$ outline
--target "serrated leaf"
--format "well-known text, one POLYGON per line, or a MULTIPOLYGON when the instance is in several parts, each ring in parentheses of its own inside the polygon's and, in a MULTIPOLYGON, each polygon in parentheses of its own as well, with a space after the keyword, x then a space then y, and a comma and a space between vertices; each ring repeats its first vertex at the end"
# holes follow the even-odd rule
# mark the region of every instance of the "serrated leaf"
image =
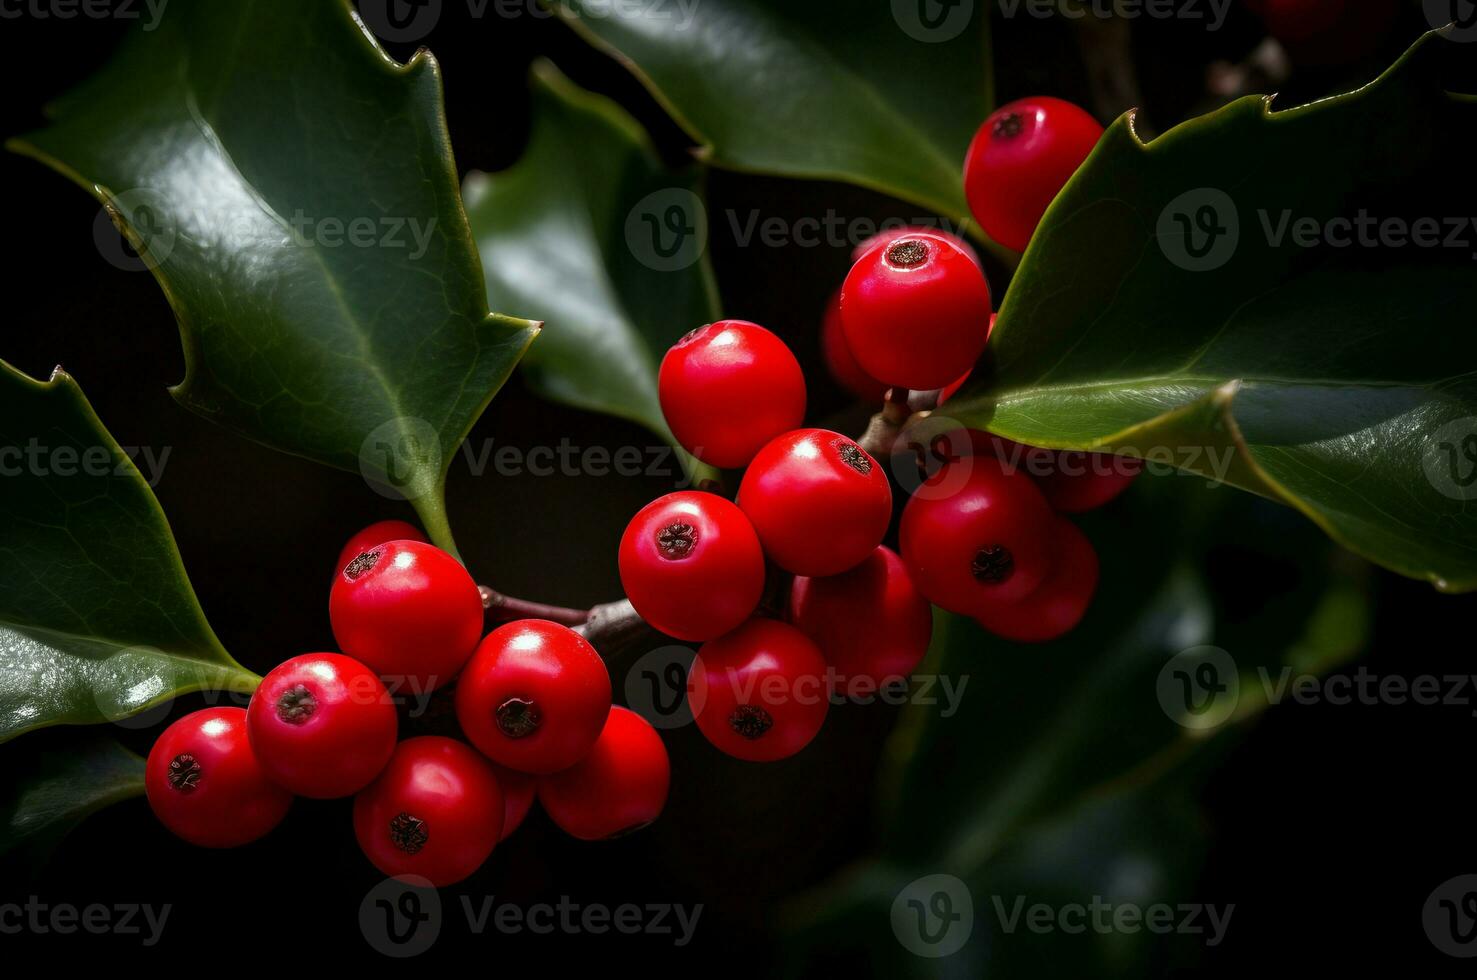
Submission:
POLYGON ((533 130, 527 152, 517 165, 496 175, 474 174, 466 180, 465 197, 482 258, 489 301, 503 308, 538 313, 550 327, 521 365, 532 386, 545 396, 572 406, 632 419, 673 443, 657 397, 656 374, 663 353, 687 332, 720 317, 716 291, 699 223, 704 212, 701 171, 696 166, 678 174, 665 169, 641 126, 615 103, 579 89, 547 62, 539 62, 533 72, 533 130), (685 232, 671 238, 661 221, 674 207, 685 232))
POLYGON ((1008 292, 992 342, 994 370, 948 404, 949 415, 1019 440, 1051 447, 1106 448, 1161 460, 1291 504, 1347 547, 1395 571, 1457 591, 1477 587, 1477 393, 1470 311, 1477 307, 1477 277, 1470 246, 1446 247, 1455 222, 1468 230, 1477 196, 1468 180, 1477 101, 1447 92, 1442 73, 1468 50, 1430 34, 1376 83, 1344 96, 1280 112, 1263 99, 1244 99, 1143 144, 1128 116, 1113 127, 1048 212, 1008 292), (1421 220, 1438 233, 1425 247, 1414 243, 1413 230, 1421 220), (1361 233, 1361 215, 1378 224, 1361 233))
POLYGON ((365 475, 413 500, 438 543, 450 546, 440 491, 455 450, 537 332, 537 324, 489 314, 475 249, 463 210, 445 126, 438 67, 427 52, 400 66, 379 50, 344 0, 320 2, 174 0, 152 28, 135 32, 107 68, 55 106, 51 125, 10 145, 58 169, 98 197, 145 255, 179 318, 188 372, 173 392, 180 402, 210 419, 273 447, 365 475))
POLYGON ((189 582, 164 515, 139 471, 98 420, 75 381, 59 369, 47 383, 36 382, 0 361, 0 437, 6 472, 0 478, 0 697, 0 741, 49 725, 120 721, 190 691, 219 690, 250 693, 260 680, 230 658, 209 626, 189 582))

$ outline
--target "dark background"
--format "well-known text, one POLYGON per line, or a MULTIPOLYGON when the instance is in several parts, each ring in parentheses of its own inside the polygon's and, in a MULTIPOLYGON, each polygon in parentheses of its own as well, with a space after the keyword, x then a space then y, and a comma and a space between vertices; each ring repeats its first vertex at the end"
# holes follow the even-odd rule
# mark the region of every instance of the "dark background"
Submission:
MULTIPOLYGON (((176 406, 165 389, 184 374, 176 324, 152 277, 109 266, 94 241, 96 202, 35 162, 0 154, 6 237, 0 358, 38 377, 65 364, 121 445, 172 449, 158 493, 210 622, 237 659, 260 673, 292 654, 334 646, 325 609, 330 566, 345 537, 372 520, 411 516, 408 509, 367 492, 361 480, 248 443, 176 406)), ((1336 972, 1398 963, 1413 976, 1453 975, 1459 964, 1436 953, 1421 928, 1420 906, 1436 884, 1477 868, 1470 804, 1473 707, 1326 705, 1278 707, 1249 729, 1205 797, 1212 847, 1195 899, 1237 907, 1225 944, 1206 953, 1200 976, 1236 975, 1266 967, 1336 972)), ((666 734, 675 774, 667 816, 650 832, 594 846, 567 840, 538 812, 474 879, 452 892, 520 901, 704 903, 701 925, 683 958, 711 972, 770 972, 775 954, 763 927, 775 900, 820 880, 866 850, 872 837, 872 776, 893 712, 883 707, 835 711, 814 748, 780 767, 745 766, 714 753, 691 728, 666 734)), ((0 868, 0 902, 34 894, 49 902, 170 902, 176 906, 160 952, 177 968, 240 957, 296 972, 320 944, 348 957, 369 956, 356 922, 360 897, 380 879, 354 845, 346 802, 299 802, 285 825, 260 843, 235 852, 199 852, 167 835, 137 799, 87 822, 48 863, 12 860, 0 868)), ((462 462, 453 465, 448 500, 462 550, 480 579, 512 594, 577 606, 619 595, 614 555, 626 518, 671 484, 666 478, 472 477, 462 462)), ((626 71, 547 19, 473 20, 451 2, 429 44, 443 66, 449 119, 460 169, 499 170, 518 159, 527 130, 526 66, 546 54, 583 86, 614 96, 645 124, 674 163, 691 144, 626 71)), ((713 222, 713 253, 727 315, 762 321, 790 341, 811 377, 814 418, 864 418, 825 377, 815 334, 821 308, 849 264, 845 248, 738 248, 725 222, 713 222)), ((115 20, 0 19, 0 135, 39 127, 43 105, 99 66, 125 29, 115 20)), ((1380 574, 1367 669, 1406 676, 1469 672, 1474 601, 1380 574)), ((1186 24, 1139 22, 1133 39, 1149 127, 1160 130, 1205 107, 1205 68, 1214 58, 1241 59, 1262 36, 1258 24, 1241 10, 1215 35, 1186 24)), ((515 377, 471 436, 500 445, 648 446, 653 439, 635 426, 536 400, 515 377)), ((1057 22, 1002 23, 995 42, 999 100, 1041 92, 1091 103, 1075 38, 1057 22)), ((825 212, 882 218, 914 216, 916 209, 847 187, 716 173, 709 186, 713 210, 795 217, 825 212)), ((496 937, 494 969, 580 949, 635 968, 664 964, 673 952, 665 939, 496 937)), ((1210 571, 1232 611, 1253 609, 1275 578, 1254 556, 1226 553, 1210 571)), ((127 937, 0 937, 0 952, 25 945, 55 961, 69 954, 119 956, 137 945, 127 937)), ((46 730, 0 748, 6 779, 41 747, 65 752, 71 733, 46 730)), ((1370 71, 1302 73, 1283 90, 1312 97, 1370 71)), ((1370 64, 1387 65, 1424 27, 1413 9, 1370 64)), ((449 925, 432 955, 490 951, 449 925)), ((152 733, 119 729, 120 739, 146 754, 152 733)), ((1174 529, 1143 527, 1146 544, 1174 529)), ((200 706, 192 697, 175 706, 174 717, 200 706)))

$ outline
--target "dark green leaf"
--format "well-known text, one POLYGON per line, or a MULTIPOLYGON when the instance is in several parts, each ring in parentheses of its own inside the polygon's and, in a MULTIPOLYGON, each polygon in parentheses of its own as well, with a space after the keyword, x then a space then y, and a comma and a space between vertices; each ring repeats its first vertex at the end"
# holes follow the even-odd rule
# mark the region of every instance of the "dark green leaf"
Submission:
POLYGON ((429 53, 398 66, 376 47, 343 0, 312 2, 174 0, 152 30, 136 32, 108 68, 55 106, 51 126, 10 145, 54 167, 103 200, 160 281, 179 319, 188 373, 173 393, 187 407, 267 445, 364 474, 412 499, 439 544, 450 545, 440 492, 452 454, 536 334, 535 323, 489 315, 477 257, 460 199, 444 121, 438 68, 429 53))
POLYGON ((47 384, 36 382, 0 361, 0 466, 0 510, 6 531, 0 539, 0 741, 46 725, 120 721, 184 693, 201 690, 252 691, 260 680, 229 657, 208 625, 189 582, 166 520, 144 478, 94 415, 76 382, 58 370, 47 384))
POLYGON ((1477 588, 1477 379, 1470 370, 1477 347, 1470 321, 1477 299, 1470 221, 1477 212, 1477 190, 1459 175, 1471 169, 1470 137, 1477 124, 1477 101, 1447 92, 1441 74, 1460 46, 1432 34, 1375 84, 1343 97, 1278 112, 1262 99, 1245 99, 1142 144, 1129 116, 1117 123, 1050 209, 1006 297, 994 338, 995 372, 949 404, 950 415, 1025 442, 1054 447, 1105 447, 1162 460, 1291 504, 1346 546, 1390 568, 1452 590, 1477 588), (1422 246, 1396 223, 1424 222, 1436 237, 1422 246), (1314 230, 1305 247, 1294 239, 1298 222, 1314 230))
POLYGON ((5 828, 0 840, 0 854, 23 851, 32 857, 42 854, 85 818, 109 805, 144 794, 144 761, 109 737, 89 736, 59 750, 47 750, 34 755, 18 776, 8 780, 4 797, 0 802, 0 824, 5 828))
POLYGON ((599 0, 551 0, 551 5, 577 32, 626 61, 717 165, 746 171, 852 182, 919 204, 947 218, 963 221, 969 214, 961 184, 967 146, 990 109, 992 78, 987 54, 989 17, 984 4, 930 4, 908 0, 857 3, 846 0, 703 0, 690 4, 613 5, 599 0))
POLYGON ((533 132, 526 155, 515 167, 495 175, 472 174, 465 187, 468 210, 481 253, 490 301, 502 308, 537 313, 550 327, 522 363, 532 385, 544 395, 570 405, 632 419, 672 441, 657 398, 656 373, 662 354, 685 333, 719 317, 716 291, 698 223, 703 215, 701 172, 696 168, 675 175, 664 168, 639 124, 615 104, 577 88, 546 61, 533 69, 533 132), (693 231, 664 241, 668 212, 693 231))

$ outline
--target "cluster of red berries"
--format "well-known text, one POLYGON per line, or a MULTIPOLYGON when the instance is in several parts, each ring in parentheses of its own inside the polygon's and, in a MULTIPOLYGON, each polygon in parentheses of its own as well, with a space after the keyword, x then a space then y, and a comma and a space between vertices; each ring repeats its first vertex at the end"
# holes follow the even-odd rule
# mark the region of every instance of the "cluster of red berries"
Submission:
POLYGON ((440 887, 466 878, 523 822, 536 797, 555 824, 578 839, 593 840, 616 836, 652 822, 666 803, 670 772, 665 746, 653 727, 636 713, 613 704, 606 664, 583 636, 564 626, 540 620, 512 621, 483 636, 484 610, 481 592, 462 564, 403 522, 382 522, 354 536, 340 556, 330 597, 330 618, 341 653, 316 653, 292 658, 268 673, 245 708, 221 707, 197 711, 173 723, 153 745, 146 767, 146 794, 158 818, 178 836, 198 845, 225 848, 258 839, 282 821, 295 795, 323 799, 352 796, 355 837, 372 864, 388 875, 421 877, 440 887), (421 736, 397 742, 399 715, 386 680, 426 695, 455 678, 455 716, 470 746, 449 737, 421 736))

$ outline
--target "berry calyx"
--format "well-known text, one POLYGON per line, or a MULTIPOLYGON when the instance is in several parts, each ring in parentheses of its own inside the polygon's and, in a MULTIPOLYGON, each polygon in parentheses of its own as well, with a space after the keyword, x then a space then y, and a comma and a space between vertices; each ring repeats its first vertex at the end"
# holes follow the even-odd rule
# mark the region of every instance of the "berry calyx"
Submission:
POLYGON ((730 501, 710 493, 680 492, 667 495, 644 507, 628 524, 619 547, 619 573, 628 599, 650 626, 670 636, 687 641, 702 641, 716 637, 736 627, 751 615, 762 597, 765 580, 764 555, 753 526, 742 510, 730 501))
POLYGON ((982 267, 977 252, 969 242, 961 237, 940 229, 916 225, 884 230, 862 241, 852 252, 851 260, 854 264, 875 247, 889 244, 901 238, 923 234, 935 235, 951 242, 977 265, 982 267))
POLYGON ((932 611, 928 602, 917 589, 899 555, 880 545, 866 561, 846 573, 828 578, 796 577, 792 587, 789 604, 789 620, 815 642, 832 669, 832 689, 847 696, 868 697, 885 685, 908 677, 923 659, 932 636, 932 611))
POLYGON ((389 876, 420 876, 438 888, 453 884, 475 872, 488 857, 501 837, 505 810, 503 794, 492 765, 472 749, 452 739, 436 736, 423 736, 402 741, 381 774, 354 798, 353 815, 354 833, 363 852, 380 871, 389 876))
POLYGON ((890 386, 924 390, 943 388, 970 370, 985 348, 991 309, 990 291, 979 265, 949 238, 935 233, 916 233, 874 246, 856 262, 846 280, 841 294, 841 322, 848 347, 865 373, 890 386))
POLYGON ((802 424, 806 403, 806 386, 799 363, 784 342, 765 328, 747 321, 723 320, 695 329, 670 349, 661 363, 657 387, 663 414, 679 443, 700 460, 721 468, 743 467, 764 444, 783 432, 802 424))
POLYGON ((1079 624, 1090 603, 1099 579, 1099 562, 1095 551, 1085 535, 1066 518, 1057 518, 1053 531, 1057 558, 1054 570, 1039 587, 1023 599, 1012 601, 987 600, 976 607, 975 618, 986 629, 1004 638, 1018 642, 1044 642, 1064 636, 1079 624))
POLYGON ((738 505, 750 520, 768 557, 786 570, 798 575, 823 576, 838 574, 863 562, 881 542, 892 517, 892 492, 882 466, 851 439, 824 429, 802 429, 784 434, 763 448, 748 467, 737 496, 738 505))
POLYGON ((198 846, 220 848, 240 846, 264 836, 283 820, 294 798, 290 792, 270 780, 262 768, 247 735, 247 710, 233 706, 199 710, 174 721, 155 741, 145 765, 145 792, 152 810, 164 826, 179 837, 198 846))
POLYGON ((395 540, 428 541, 423 533, 413 525, 399 520, 386 520, 369 525, 351 537, 340 552, 335 568, 335 574, 340 573, 348 562, 361 554, 387 542, 395 540))
POLYGON ((478 750, 501 766, 526 773, 544 774, 567 768, 582 759, 598 737, 610 708, 612 686, 603 660, 583 637, 565 626, 542 620, 522 620, 500 626, 484 639, 459 679, 455 699, 457 717, 464 734, 478 750))
POLYGON ((481 636, 484 619, 482 599, 474 580, 456 559, 432 545, 410 540, 394 540, 373 547, 348 561, 336 578, 330 596, 330 618, 335 637, 342 652, 364 663, 394 686, 406 685, 419 694, 449 683, 467 660, 481 636))
POLYGON ((298 795, 322 799, 348 796, 363 788, 382 770, 394 750, 398 724, 394 702, 374 672, 357 660, 329 652, 294 657, 268 672, 247 707, 247 732, 260 765, 271 780, 298 795))
POLYGON ((953 612, 971 615, 986 601, 1011 601, 1026 597, 1046 579, 1055 565, 1052 531, 1054 515, 1037 486, 1024 474, 1008 470, 991 456, 977 456, 946 463, 918 489, 904 510, 900 528, 901 554, 920 591, 933 603, 953 612))
POLYGON ((1104 128, 1086 111, 1064 100, 1041 96, 1024 99, 1003 106, 985 120, 968 149, 964 169, 965 188, 970 208, 983 230, 996 242, 1023 253, 1049 205, 1096 145, 1104 128))
POLYGON ((825 660, 815 645, 803 632, 787 624, 755 618, 727 635, 702 645, 689 673, 688 688, 689 703, 699 730, 720 751, 746 761, 773 761, 789 757, 804 748, 820 730, 829 706, 825 660))
POLYGON ((569 769, 539 778, 538 798, 554 823, 570 835, 582 840, 599 840, 623 836, 647 826, 657 818, 666 803, 670 782, 670 764, 663 740, 650 723, 634 712, 620 706, 612 707, 600 735, 587 756, 569 769))

